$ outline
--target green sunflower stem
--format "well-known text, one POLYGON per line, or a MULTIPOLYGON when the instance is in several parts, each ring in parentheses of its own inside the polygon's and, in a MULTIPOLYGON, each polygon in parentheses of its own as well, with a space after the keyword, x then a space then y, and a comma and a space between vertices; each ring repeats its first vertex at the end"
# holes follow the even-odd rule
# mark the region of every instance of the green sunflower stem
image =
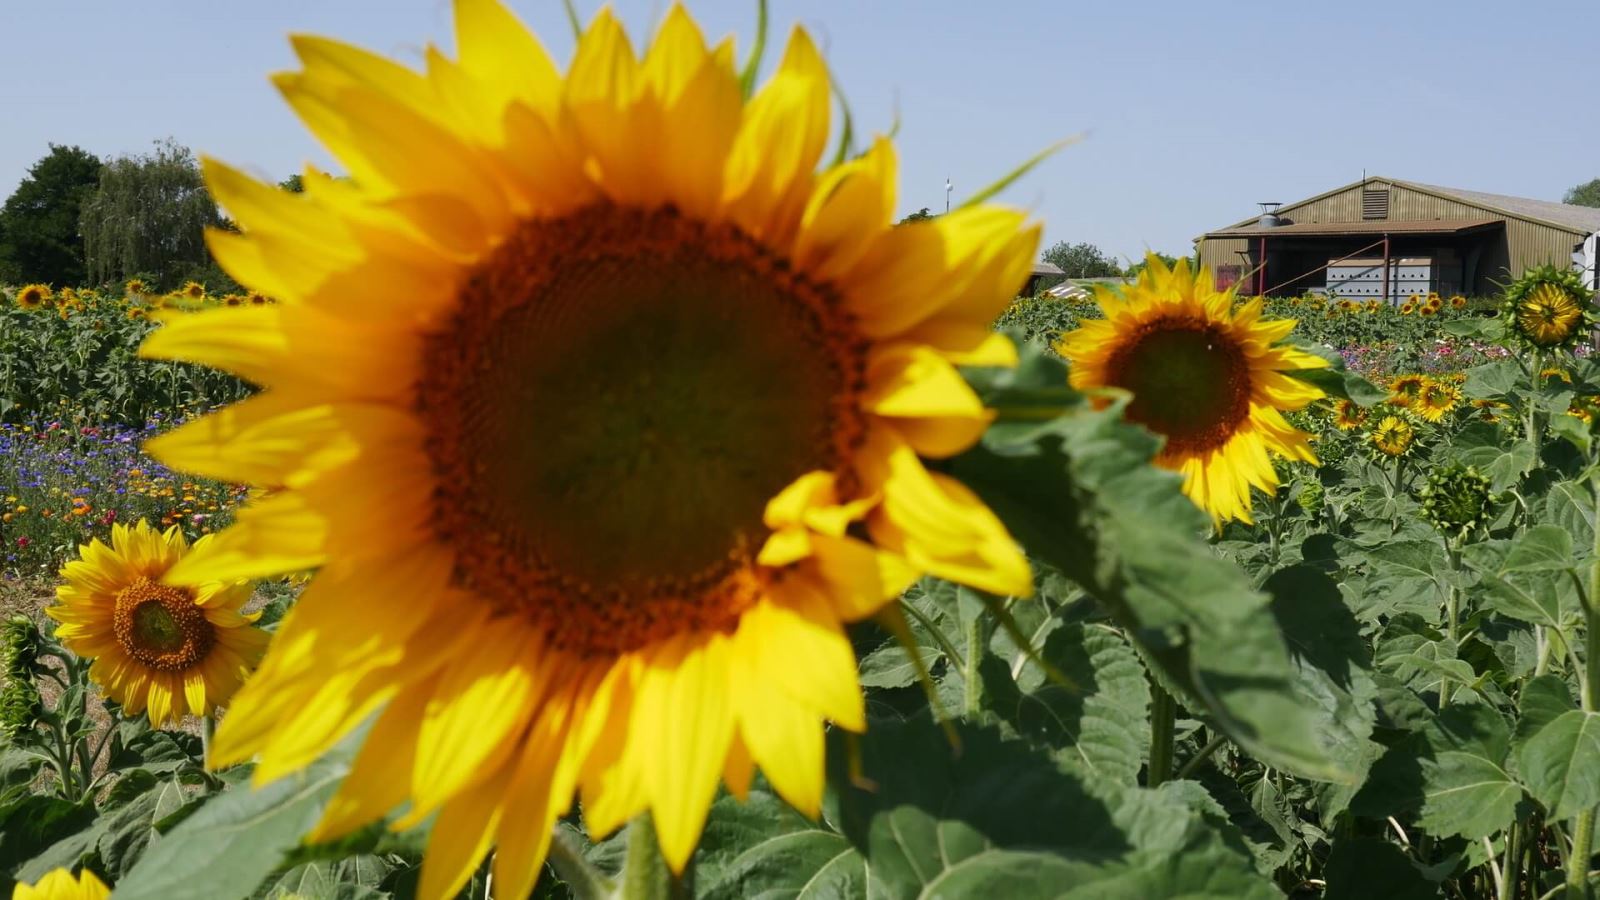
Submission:
POLYGON ((1172 774, 1175 735, 1176 703, 1173 697, 1157 683, 1152 680, 1151 715, 1151 739, 1147 777, 1147 787, 1153 788, 1169 780, 1172 774))
POLYGON ((967 716, 974 717, 981 711, 983 694, 980 672, 980 667, 985 651, 986 637, 982 616, 973 616, 967 625, 965 638, 966 642, 964 677, 965 684, 964 711, 967 716))
POLYGON ((625 859, 621 877, 620 891, 615 895, 619 900, 669 900, 677 894, 674 888, 675 881, 662 855, 657 834, 650 813, 646 812, 636 817, 630 825, 625 859))
MULTIPOLYGON (((1590 485, 1597 515, 1593 538, 1596 555, 1590 565, 1590 583, 1585 605, 1585 653, 1581 696, 1582 706, 1586 712, 1595 712, 1600 696, 1600 615, 1595 608, 1600 596, 1600 482, 1591 477, 1590 485)), ((1589 896, 1587 884, 1589 867, 1593 849, 1593 838, 1596 810, 1591 806, 1579 813, 1572 834, 1571 851, 1567 859, 1566 892, 1568 900, 1583 900, 1589 896)))
MULTIPOLYGON (((557 875, 569 888, 575 900, 611 900, 618 896, 618 886, 589 862, 582 852, 581 839, 575 831, 557 824, 555 828, 547 858, 557 875)), ((629 857, 632 858, 632 839, 630 838, 629 857)))
POLYGON ((1587 887, 1588 864, 1591 857, 1595 810, 1591 808, 1580 813, 1576 821, 1572 838, 1572 849, 1567 861, 1566 886, 1566 900, 1587 900, 1589 893, 1587 887))

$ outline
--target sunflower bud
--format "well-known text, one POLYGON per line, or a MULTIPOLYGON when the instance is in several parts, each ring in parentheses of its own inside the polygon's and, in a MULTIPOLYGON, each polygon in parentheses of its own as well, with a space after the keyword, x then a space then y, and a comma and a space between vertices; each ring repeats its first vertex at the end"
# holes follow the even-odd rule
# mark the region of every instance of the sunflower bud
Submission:
POLYGON ((1458 463, 1437 469, 1430 474, 1421 492, 1423 517, 1445 536, 1465 540, 1488 524, 1493 502, 1490 490, 1490 480, 1474 467, 1464 467, 1458 463))
POLYGON ((36 661, 40 636, 36 625, 27 616, 17 615, 0 624, 0 734, 13 741, 33 724, 39 711, 40 698, 33 681, 33 671, 36 661))
POLYGON ((1569 350, 1585 337, 1594 321, 1593 293, 1584 286, 1581 276, 1576 272, 1554 266, 1532 268, 1506 289, 1500 317, 1507 323, 1508 337, 1530 350, 1569 350))
POLYGON ((1302 484, 1300 492, 1297 499, 1300 506, 1309 514, 1314 516, 1320 513, 1325 505, 1326 498, 1324 485, 1318 480, 1308 480, 1302 484))
POLYGON ((1394 414, 1386 415, 1381 418, 1375 417, 1365 435, 1365 441, 1375 459, 1396 459, 1410 455, 1416 449, 1418 436, 1418 419, 1403 410, 1397 410, 1394 414))

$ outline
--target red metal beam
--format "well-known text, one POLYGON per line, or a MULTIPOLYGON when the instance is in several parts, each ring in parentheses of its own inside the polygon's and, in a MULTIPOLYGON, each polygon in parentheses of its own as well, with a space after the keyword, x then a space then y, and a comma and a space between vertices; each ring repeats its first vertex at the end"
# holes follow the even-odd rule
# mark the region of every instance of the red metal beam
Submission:
POLYGON ((1259 239, 1258 245, 1259 251, 1259 264, 1257 270, 1257 288, 1255 292, 1256 296, 1263 296, 1266 290, 1267 265, 1266 246, 1266 238, 1263 234, 1259 239))
POLYGON ((1391 264, 1391 248, 1389 235, 1385 233, 1383 239, 1383 303, 1388 304, 1390 300, 1391 264))

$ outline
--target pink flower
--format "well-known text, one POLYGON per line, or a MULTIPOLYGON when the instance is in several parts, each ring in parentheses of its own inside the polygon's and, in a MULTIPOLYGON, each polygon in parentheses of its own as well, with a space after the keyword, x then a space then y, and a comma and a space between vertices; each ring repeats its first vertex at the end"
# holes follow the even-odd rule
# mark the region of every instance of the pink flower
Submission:
POLYGON ((27 536, 19 536, 16 541, 16 546, 19 548, 26 548, 31 542, 27 536))

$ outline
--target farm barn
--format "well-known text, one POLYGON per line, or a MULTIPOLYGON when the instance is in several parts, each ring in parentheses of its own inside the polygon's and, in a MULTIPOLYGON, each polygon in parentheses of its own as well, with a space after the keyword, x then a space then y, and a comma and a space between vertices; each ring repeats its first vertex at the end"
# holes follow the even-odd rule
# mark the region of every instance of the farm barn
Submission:
POLYGON ((1588 283, 1594 285, 1600 209, 1418 183, 1373 176, 1294 203, 1261 203, 1262 213, 1196 238, 1199 261, 1215 273, 1219 287, 1241 282, 1240 292, 1280 296, 1314 292, 1398 302, 1415 293, 1488 295, 1530 267, 1547 264, 1570 265, 1584 269, 1588 283))

